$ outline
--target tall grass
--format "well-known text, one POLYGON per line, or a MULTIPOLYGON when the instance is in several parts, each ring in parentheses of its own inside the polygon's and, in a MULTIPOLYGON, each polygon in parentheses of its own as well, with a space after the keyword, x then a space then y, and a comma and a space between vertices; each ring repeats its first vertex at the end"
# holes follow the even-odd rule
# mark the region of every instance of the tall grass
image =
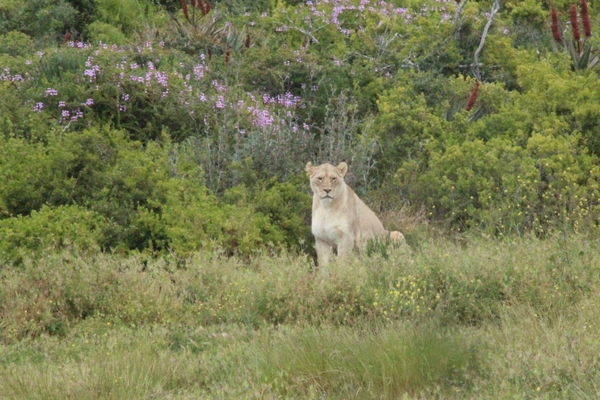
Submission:
POLYGON ((459 383, 476 365, 474 354, 460 337, 426 325, 417 327, 411 324, 406 324, 377 329, 355 329, 327 327, 285 330, 274 340, 261 340, 257 346, 258 352, 256 357, 259 370, 276 389, 285 395, 313 395, 317 393, 350 398, 399 398, 405 393, 414 393, 432 384, 441 383, 459 383))
POLYGON ((599 323, 600 317, 600 252, 596 241, 583 237, 558 237, 546 240, 527 238, 500 241, 472 238, 460 242, 424 237, 405 249, 389 249, 385 257, 377 252, 317 271, 306 256, 287 254, 278 256, 258 255, 251 259, 225 258, 217 253, 200 253, 188 260, 126 258, 109 255, 78 255, 68 251, 25 262, 22 267, 4 267, 0 272, 0 398, 388 398, 597 398, 600 393, 599 323))

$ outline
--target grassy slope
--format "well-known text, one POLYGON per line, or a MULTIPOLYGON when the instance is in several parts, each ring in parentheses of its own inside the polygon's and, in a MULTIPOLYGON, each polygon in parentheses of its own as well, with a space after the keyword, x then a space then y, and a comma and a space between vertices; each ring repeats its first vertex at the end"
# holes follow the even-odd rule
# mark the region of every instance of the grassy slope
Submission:
POLYGON ((395 250, 387 260, 379 255, 361 258, 346 266, 333 266, 326 272, 313 273, 306 258, 287 255, 273 258, 260 255, 251 260, 225 259, 203 253, 185 263, 166 260, 145 263, 138 259, 66 254, 50 256, 19 271, 3 271, 1 318, 0 398, 13 398, 288 398, 453 398, 596 398, 600 392, 600 376, 598 372, 600 301, 600 253, 595 242, 582 238, 559 238, 542 241, 528 238, 503 242, 473 239, 461 245, 447 241, 426 240, 412 245, 412 250, 395 250))

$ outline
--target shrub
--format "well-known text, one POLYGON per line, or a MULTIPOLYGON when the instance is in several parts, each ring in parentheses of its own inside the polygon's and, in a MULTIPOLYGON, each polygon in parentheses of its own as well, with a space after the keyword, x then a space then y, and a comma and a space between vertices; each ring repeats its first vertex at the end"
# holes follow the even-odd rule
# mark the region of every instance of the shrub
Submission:
POLYGON ((27 35, 21 32, 16 31, 12 31, 0 36, 0 54, 7 54, 13 57, 23 57, 32 53, 34 45, 33 40, 27 35))
POLYGON ((66 248, 74 250, 96 252, 100 250, 105 222, 103 218, 93 211, 75 205, 53 208, 44 205, 40 211, 32 211, 30 216, 22 216, 0 220, 0 260, 18 265, 27 257, 39 257, 48 252, 59 251, 66 248))

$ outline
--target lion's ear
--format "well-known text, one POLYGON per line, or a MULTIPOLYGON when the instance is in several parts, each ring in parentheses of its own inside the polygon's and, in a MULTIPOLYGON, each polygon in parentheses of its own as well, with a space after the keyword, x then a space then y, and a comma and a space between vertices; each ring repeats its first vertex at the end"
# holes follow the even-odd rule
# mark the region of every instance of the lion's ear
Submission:
POLYGON ((343 178, 345 176, 348 170, 348 166, 345 162, 341 162, 337 167, 337 169, 343 178))
POLYGON ((312 175, 312 173, 315 167, 313 166, 312 162, 308 162, 306 165, 305 169, 308 174, 312 175))

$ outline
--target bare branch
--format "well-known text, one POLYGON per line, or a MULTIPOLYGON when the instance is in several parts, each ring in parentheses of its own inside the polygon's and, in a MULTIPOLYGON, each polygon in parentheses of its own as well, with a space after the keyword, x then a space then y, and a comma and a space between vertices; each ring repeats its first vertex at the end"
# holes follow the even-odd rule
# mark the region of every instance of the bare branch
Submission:
POLYGON ((461 0, 461 1, 457 7, 455 13, 453 21, 456 30, 455 31, 454 37, 457 41, 458 40, 460 35, 460 28, 459 23, 460 17, 460 13, 468 0, 461 0))
POLYGON ((500 7, 500 0, 494 0, 491 12, 486 25, 483 31, 479 46, 474 54, 474 61, 472 65, 474 71, 475 77, 479 80, 481 80, 479 57, 480 54, 483 49, 488 32, 493 22, 494 18, 500 7))

